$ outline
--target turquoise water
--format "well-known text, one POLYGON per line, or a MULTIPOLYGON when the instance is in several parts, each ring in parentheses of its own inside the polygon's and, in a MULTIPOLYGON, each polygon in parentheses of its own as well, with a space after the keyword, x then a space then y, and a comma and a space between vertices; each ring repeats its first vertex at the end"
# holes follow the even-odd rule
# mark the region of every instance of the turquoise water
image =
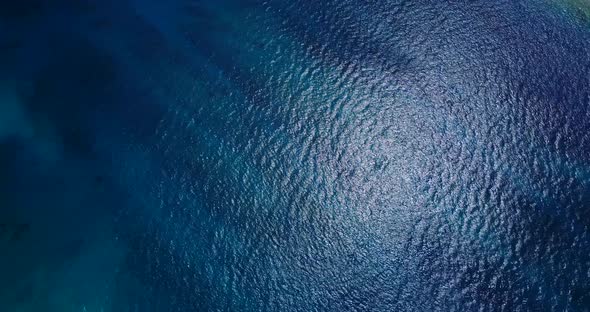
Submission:
POLYGON ((0 311, 547 311, 589 311, 590 300, 590 26, 574 12, 544 1, 288 1, 24 0, 0 5, 0 311))

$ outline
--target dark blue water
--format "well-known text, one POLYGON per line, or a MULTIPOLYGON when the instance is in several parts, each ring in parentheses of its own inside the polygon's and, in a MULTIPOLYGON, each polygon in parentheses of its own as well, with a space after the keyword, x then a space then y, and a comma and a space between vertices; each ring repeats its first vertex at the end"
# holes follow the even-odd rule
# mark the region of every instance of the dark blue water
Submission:
POLYGON ((566 1, 404 1, 102 0, 19 0, 0 3, 0 311, 110 311, 590 311, 590 19, 566 1))

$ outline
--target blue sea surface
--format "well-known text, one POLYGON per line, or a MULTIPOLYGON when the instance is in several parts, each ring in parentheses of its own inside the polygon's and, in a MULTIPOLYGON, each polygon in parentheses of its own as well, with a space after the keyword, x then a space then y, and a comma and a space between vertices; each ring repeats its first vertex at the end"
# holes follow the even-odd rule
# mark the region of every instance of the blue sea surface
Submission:
POLYGON ((288 0, 8 0, 0 2, 0 312, 298 311, 590 311, 590 20, 554 1, 288 0))

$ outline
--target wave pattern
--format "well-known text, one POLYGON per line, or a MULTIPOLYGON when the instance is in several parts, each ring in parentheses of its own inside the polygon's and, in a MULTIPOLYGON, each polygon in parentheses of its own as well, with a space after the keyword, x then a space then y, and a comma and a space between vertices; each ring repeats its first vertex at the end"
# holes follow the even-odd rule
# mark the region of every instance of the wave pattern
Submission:
POLYGON ((0 187, 0 244, 9 256, 0 260, 6 281, 0 285, 0 305, 11 311, 520 311, 563 310, 584 311, 590 307, 590 207, 590 135, 590 35, 587 28, 543 2, 423 1, 154 1, 59 1, 26 0, 27 5, 0 4, 1 62, 5 66, 0 123, 0 187))

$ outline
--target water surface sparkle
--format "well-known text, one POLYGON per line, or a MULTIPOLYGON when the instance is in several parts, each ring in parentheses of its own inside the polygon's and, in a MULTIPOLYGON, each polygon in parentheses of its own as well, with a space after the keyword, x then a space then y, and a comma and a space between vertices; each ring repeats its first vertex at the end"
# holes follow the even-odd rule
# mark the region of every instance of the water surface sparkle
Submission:
POLYGON ((114 1, 25 0, 0 6, 0 249, 0 311, 588 311, 590 304, 590 33, 585 21, 549 1, 372 1, 185 1, 128 0, 114 1))

